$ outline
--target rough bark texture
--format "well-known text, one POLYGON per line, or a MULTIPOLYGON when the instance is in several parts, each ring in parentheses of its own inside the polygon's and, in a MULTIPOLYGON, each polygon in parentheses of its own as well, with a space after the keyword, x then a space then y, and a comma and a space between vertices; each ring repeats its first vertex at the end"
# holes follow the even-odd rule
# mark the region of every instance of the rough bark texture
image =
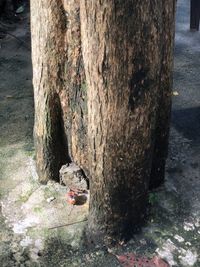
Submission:
MULTIPOLYGON (((88 150, 91 182, 91 192, 89 226, 89 232, 93 235, 106 232, 114 236, 124 235, 125 231, 132 232, 145 211, 154 147, 158 154, 158 146, 166 147, 166 142, 168 134, 170 101, 169 100, 171 76, 168 72, 171 65, 171 46, 166 49, 164 43, 167 38, 171 39, 171 34, 167 36, 174 28, 166 28, 173 25, 174 11, 174 1, 144 1, 140 2, 132 1, 98 1, 82 0, 81 6, 82 47, 84 63, 88 88, 88 150), (161 132, 159 122, 167 118, 165 129, 161 132), (161 115, 157 115, 157 111, 161 111, 158 104, 166 106, 164 111, 161 115)), ((154 169, 160 168, 160 161, 154 158, 154 169)), ((165 160, 166 154, 165 148, 163 157, 165 160)))
POLYGON ((174 33, 173 29, 175 28, 174 22, 175 6, 175 2, 166 0, 162 2, 162 20, 160 26, 162 28, 161 47, 161 60, 160 75, 159 79, 160 79, 159 91, 158 106, 156 122, 155 139, 154 152, 153 157, 151 174, 150 183, 150 188, 154 188, 158 186, 164 182, 165 170, 165 163, 167 158, 168 148, 168 141, 170 124, 171 112, 171 101, 173 73, 172 74, 173 66, 173 55, 174 33))
POLYGON ((170 111, 172 52, 174 26, 174 0, 115 1, 105 0, 72 0, 54 1, 42 0, 36 1, 32 0, 31 8, 32 13, 33 55, 35 102, 35 135, 37 168, 41 181, 45 182, 49 179, 58 179, 58 172, 62 163, 72 161, 82 168, 89 179, 91 192, 88 231, 92 237, 108 235, 119 237, 134 231, 138 223, 145 215, 149 186, 158 185, 163 178, 163 174, 167 148, 170 111))
POLYGON ((65 57, 64 80, 64 86, 60 94, 65 126, 65 132, 68 138, 69 153, 72 161, 74 161, 83 169, 85 173, 88 173, 87 154, 87 138, 86 140, 87 132, 87 85, 85 79, 84 69, 81 48, 80 16, 79 13, 80 13, 79 0, 69 0, 64 2, 64 8, 66 16, 67 21, 66 25, 65 46, 65 57))
POLYGON ((79 166, 87 173, 87 143, 85 139, 86 135, 87 108, 86 101, 87 93, 81 51, 80 24, 79 13, 79 0, 62 1, 54 1, 40 0, 39 2, 31 1, 32 23, 32 54, 34 70, 33 77, 35 101, 35 126, 34 130, 38 173, 41 181, 46 182, 50 179, 59 180, 59 170, 62 164, 72 161, 78 162, 79 166))
POLYGON ((50 179, 58 179, 60 167, 67 161, 68 156, 67 141, 63 131, 64 127, 62 116, 61 102, 60 99, 59 94, 64 85, 64 79, 63 75, 64 71, 65 50, 64 41, 65 39, 66 23, 64 10, 61 1, 56 1, 41 0, 37 1, 31 1, 31 5, 32 19, 31 23, 32 37, 32 44, 33 74, 35 109, 35 118, 34 135, 35 139, 37 171, 41 182, 46 182, 50 179))

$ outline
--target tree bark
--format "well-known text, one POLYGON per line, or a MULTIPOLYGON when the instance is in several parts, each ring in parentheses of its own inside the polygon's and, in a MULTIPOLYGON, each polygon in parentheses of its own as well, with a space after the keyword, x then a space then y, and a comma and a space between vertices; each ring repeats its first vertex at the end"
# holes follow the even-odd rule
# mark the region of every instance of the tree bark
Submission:
POLYGON ((175 2, 166 0, 161 2, 163 3, 162 10, 162 20, 161 25, 163 33, 161 39, 161 51, 160 74, 159 81, 160 79, 159 89, 158 108, 157 113, 155 135, 155 140, 153 157, 151 173, 150 180, 150 189, 155 188, 162 184, 164 182, 165 172, 165 165, 168 153, 168 144, 170 124, 171 112, 171 100, 172 90, 173 72, 172 74, 173 66, 173 53, 174 37, 174 33, 173 29, 175 28, 174 22, 175 6, 175 2))
POLYGON ((65 15, 61 1, 56 1, 40 0, 38 1, 31 1, 31 5, 32 19, 31 23, 32 37, 32 50, 33 72, 34 97, 35 107, 35 117, 34 134, 36 153, 36 159, 38 175, 41 182, 45 183, 50 179, 58 180, 60 167, 68 160, 68 153, 66 136, 64 136, 64 125, 62 115, 61 102, 59 94, 64 85, 63 71, 65 58, 65 48, 64 43, 66 24, 65 15))
POLYGON ((37 2, 31 0, 32 23, 32 54, 34 70, 33 77, 35 101, 35 125, 34 130, 37 168, 40 181, 45 183, 50 179, 59 180, 59 170, 63 163, 74 161, 79 163, 77 164, 83 168, 84 172, 88 173, 86 150, 87 152, 86 132, 87 110, 86 100, 87 96, 86 86, 81 51, 80 25, 79 12, 79 1, 77 0, 50 2, 47 0, 41 0, 37 2))
POLYGON ((90 181, 90 209, 88 223, 88 232, 92 239, 108 236, 123 237, 132 233, 144 218, 147 204, 149 186, 157 185, 163 178, 163 172, 157 170, 161 165, 164 171, 167 147, 171 99, 171 77, 174 24, 174 0, 113 1, 70 0, 65 1, 31 0, 32 21, 33 73, 35 104, 35 125, 34 129, 36 152, 37 169, 41 182, 46 182, 50 179, 58 179, 59 169, 63 163, 73 161, 83 169, 90 181))
POLYGON ((166 147, 168 136, 171 81, 171 46, 165 49, 163 35, 171 40, 171 34, 167 36, 171 30, 173 36, 173 28, 167 28, 174 23, 174 1, 143 1, 138 3, 131 1, 96 1, 82 0, 81 6, 82 48, 88 91, 88 150, 91 181, 90 182, 91 190, 90 211, 88 228, 92 236, 100 236, 106 234, 113 236, 123 236, 127 233, 133 232, 145 213, 154 148, 157 152, 154 158, 154 168, 157 169, 161 162, 156 158, 160 155, 158 149, 161 143, 165 150, 163 158, 165 162, 166 147), (165 119, 166 126, 162 132, 159 122, 165 119), (166 105, 161 116, 157 114, 162 104, 166 105))
POLYGON ((83 169, 85 173, 89 175, 87 160, 88 159, 87 154, 87 87, 83 63, 81 44, 80 19, 80 11, 79 0, 70 0, 68 1, 64 1, 64 8, 67 20, 66 28, 65 41, 65 56, 66 54, 64 73, 64 85, 60 94, 61 101, 62 103, 63 117, 65 129, 65 133, 68 138, 68 145, 69 153, 71 160, 75 162, 83 169))

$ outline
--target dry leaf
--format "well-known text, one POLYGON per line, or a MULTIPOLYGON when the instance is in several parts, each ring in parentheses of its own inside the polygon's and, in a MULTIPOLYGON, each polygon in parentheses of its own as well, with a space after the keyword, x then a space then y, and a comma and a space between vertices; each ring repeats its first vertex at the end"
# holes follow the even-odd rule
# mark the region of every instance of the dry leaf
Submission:
POLYGON ((23 5, 19 7, 18 7, 16 11, 15 10, 16 14, 20 14, 24 12, 25 9, 23 5))

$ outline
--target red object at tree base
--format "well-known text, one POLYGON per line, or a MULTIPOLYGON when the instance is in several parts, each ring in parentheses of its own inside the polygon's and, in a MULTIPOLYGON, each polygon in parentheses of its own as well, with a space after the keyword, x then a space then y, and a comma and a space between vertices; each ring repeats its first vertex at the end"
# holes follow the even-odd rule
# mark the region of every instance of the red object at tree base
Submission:
POLYGON ((126 253, 128 254, 120 255, 116 255, 117 258, 120 263, 123 267, 170 267, 170 265, 165 261, 159 257, 158 256, 154 256, 152 259, 148 259, 147 257, 138 256, 133 253, 126 253))
POLYGON ((67 191, 66 198, 67 196, 67 202, 72 205, 82 205, 86 203, 88 198, 88 194, 87 190, 74 190, 70 189, 68 193, 67 191))

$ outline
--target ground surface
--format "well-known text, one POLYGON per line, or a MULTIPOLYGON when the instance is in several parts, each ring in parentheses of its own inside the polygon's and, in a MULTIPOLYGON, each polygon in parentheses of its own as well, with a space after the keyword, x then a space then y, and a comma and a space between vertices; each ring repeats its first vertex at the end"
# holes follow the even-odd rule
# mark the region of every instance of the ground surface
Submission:
MULTIPOLYGON (((150 257, 156 253, 168 260, 171 266, 185 267, 192 266, 196 267, 200 266, 199 254, 200 250, 200 115, 200 79, 199 75, 200 57, 200 33, 189 32, 189 5, 187 0, 178 0, 176 35, 173 106, 169 156, 166 173, 166 183, 156 191, 150 194, 151 209, 148 221, 142 229, 128 244, 112 248, 109 250, 96 247, 88 249, 84 247, 82 231, 86 222, 60 227, 56 227, 61 225, 84 220, 87 216, 88 204, 72 209, 65 199, 66 188, 58 184, 50 183, 46 186, 38 184, 34 164, 34 153, 32 136, 33 120, 33 97, 31 81, 32 76, 30 52, 22 43, 9 35, 0 40, 0 196, 1 200, 0 211, 0 266, 10 267, 15 266, 23 267, 28 266, 80 266, 109 267, 120 266, 114 255, 129 251, 150 257)), ((28 14, 21 17, 22 19, 13 25, 14 29, 9 30, 29 46, 28 14)))

